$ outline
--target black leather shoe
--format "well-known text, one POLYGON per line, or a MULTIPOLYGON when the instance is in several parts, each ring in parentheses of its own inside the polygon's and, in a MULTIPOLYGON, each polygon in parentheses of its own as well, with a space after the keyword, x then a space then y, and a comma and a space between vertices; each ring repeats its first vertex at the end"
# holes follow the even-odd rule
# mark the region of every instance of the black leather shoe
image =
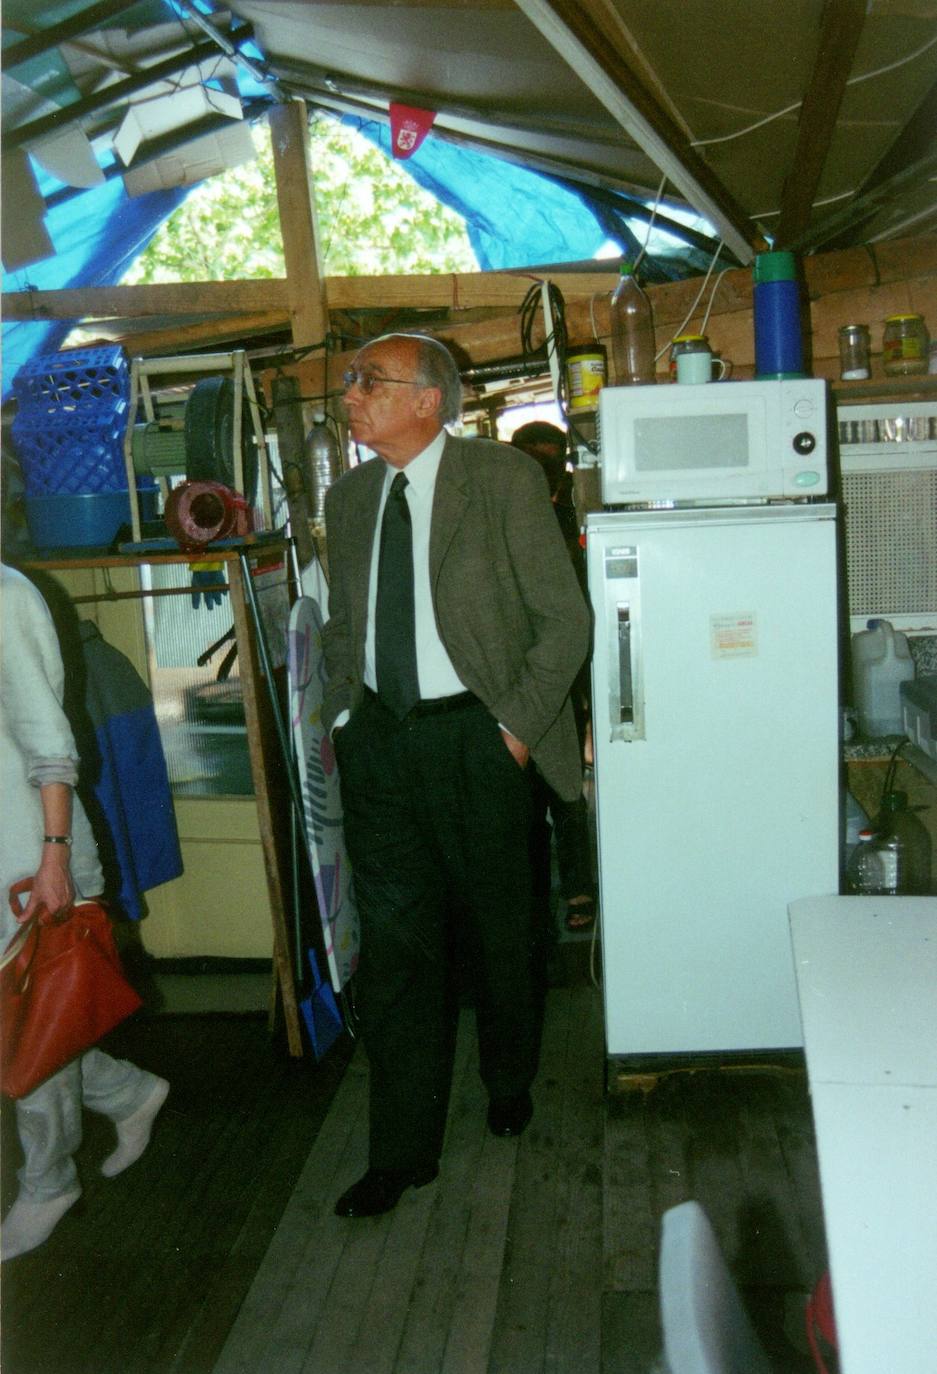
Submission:
POLYGON ((488 1110, 487 1119, 489 1130, 497 1137, 515 1137, 521 1135, 530 1121, 533 1113, 533 1104, 529 1093, 527 1092, 511 1097, 491 1099, 488 1110))
POLYGON ((427 1165, 407 1170, 383 1170, 369 1168, 367 1172, 339 1198, 334 1209, 336 1215, 348 1218, 358 1218, 380 1215, 393 1209, 406 1189, 411 1186, 417 1188, 427 1185, 437 1177, 439 1167, 427 1165))

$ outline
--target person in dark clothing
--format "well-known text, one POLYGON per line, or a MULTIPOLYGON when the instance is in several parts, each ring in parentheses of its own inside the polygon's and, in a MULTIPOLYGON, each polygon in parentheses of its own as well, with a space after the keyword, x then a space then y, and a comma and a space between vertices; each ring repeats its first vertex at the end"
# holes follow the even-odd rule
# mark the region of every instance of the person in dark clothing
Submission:
MULTIPOLYGON (((548 814, 556 844, 561 893, 566 903, 565 925, 572 932, 590 929, 596 919, 595 887, 586 803, 581 795, 572 802, 558 796, 545 780, 539 777, 535 793, 534 837, 535 849, 535 888, 538 905, 548 904, 550 887, 550 828, 547 822, 548 814)), ((555 513, 584 594, 586 590, 585 563, 579 536, 579 523, 572 495, 572 479, 567 467, 567 434, 546 421, 531 421, 514 432, 510 443, 539 461, 547 479, 555 513)), ((571 696, 582 750, 586 751, 590 728, 589 663, 586 659, 573 685, 571 696)))
POLYGON ((538 1005, 531 958, 530 760, 564 797, 581 793, 581 757, 568 692, 587 649, 589 616, 556 526, 542 473, 530 457, 497 442, 454 438, 444 428, 460 414, 461 386, 454 360, 436 339, 392 334, 365 345, 344 377, 351 436, 379 456, 354 467, 329 489, 326 501, 330 572, 329 618, 323 636, 327 679, 321 719, 333 736, 340 773, 345 833, 361 922, 361 959, 355 981, 363 1041, 369 1057, 369 1169, 335 1204, 340 1217, 369 1217, 392 1209, 407 1188, 426 1185, 437 1175, 451 1082, 455 1024, 452 969, 446 951, 454 921, 465 921, 478 957, 476 1010, 481 1075, 488 1093, 488 1127, 495 1136, 518 1136, 531 1120, 539 1038, 538 1005))

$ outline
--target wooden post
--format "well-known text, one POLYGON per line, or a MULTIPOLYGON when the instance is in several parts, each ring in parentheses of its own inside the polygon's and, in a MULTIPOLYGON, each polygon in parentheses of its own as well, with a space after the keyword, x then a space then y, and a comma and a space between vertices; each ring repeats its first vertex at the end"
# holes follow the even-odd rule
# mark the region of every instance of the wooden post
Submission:
POLYGON ((305 102, 299 100, 272 108, 269 117, 279 212, 287 277, 287 292, 293 341, 296 346, 306 346, 323 341, 328 331, 328 315, 321 266, 317 220, 310 172, 307 113, 305 102))
POLYGON ((277 376, 273 379, 272 392, 280 464, 290 517, 290 524, 300 565, 304 567, 311 562, 315 549, 311 529, 311 511, 303 468, 304 448, 304 432, 299 380, 294 376, 277 376))
POLYGON ((262 676, 254 631, 248 610, 240 563, 236 558, 227 562, 231 603, 238 653, 250 759, 272 915, 274 984, 271 1023, 275 1017, 277 988, 282 999, 288 1048, 291 1057, 302 1057, 303 1051, 299 1012, 287 924, 290 867, 286 852, 288 805, 279 799, 279 792, 275 785, 282 772, 271 716, 272 706, 260 687, 262 676))
MULTIPOLYGON (((323 342, 328 334, 329 322, 309 154, 308 122, 305 102, 298 100, 274 108, 269 115, 281 230, 287 276, 287 295, 293 345, 300 348, 323 342)), ((307 409, 288 403, 285 392, 274 385, 274 400, 285 482, 293 530, 297 540, 297 553, 303 566, 310 561, 314 542, 298 512, 304 503, 298 493, 300 472, 295 468, 290 472, 290 464, 300 460, 302 439, 312 419, 307 409), (289 451, 283 451, 284 435, 289 451)), ((322 409, 332 411, 328 404, 331 370, 327 350, 314 357, 321 362, 322 409)), ((318 548, 320 560, 325 561, 325 548, 318 548)))

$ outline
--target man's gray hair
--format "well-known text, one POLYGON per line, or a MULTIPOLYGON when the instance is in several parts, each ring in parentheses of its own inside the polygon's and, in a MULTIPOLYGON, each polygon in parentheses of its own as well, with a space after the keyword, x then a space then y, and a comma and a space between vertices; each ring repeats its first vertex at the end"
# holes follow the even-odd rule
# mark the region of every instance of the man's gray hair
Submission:
POLYGON ((441 393, 439 412, 440 422, 444 425, 458 421, 461 415, 463 395, 462 385, 457 365, 451 353, 440 341, 428 335, 400 333, 382 336, 386 339, 411 339, 417 346, 417 368, 416 379, 425 386, 439 389, 441 393))

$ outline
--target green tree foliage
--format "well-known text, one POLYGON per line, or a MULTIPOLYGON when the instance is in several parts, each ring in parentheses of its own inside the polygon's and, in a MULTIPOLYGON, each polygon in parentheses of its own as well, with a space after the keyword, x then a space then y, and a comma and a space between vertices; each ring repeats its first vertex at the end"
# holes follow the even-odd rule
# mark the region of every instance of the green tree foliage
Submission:
MULTIPOLYGON (((327 275, 375 275, 398 272, 445 272, 478 270, 462 219, 418 186, 401 166, 386 157, 358 133, 326 117, 315 116, 310 129, 311 157, 324 270, 327 275)), ((255 127, 256 160, 204 181, 163 225, 124 279, 126 283, 246 279, 285 276, 269 130, 265 124, 255 127)))

